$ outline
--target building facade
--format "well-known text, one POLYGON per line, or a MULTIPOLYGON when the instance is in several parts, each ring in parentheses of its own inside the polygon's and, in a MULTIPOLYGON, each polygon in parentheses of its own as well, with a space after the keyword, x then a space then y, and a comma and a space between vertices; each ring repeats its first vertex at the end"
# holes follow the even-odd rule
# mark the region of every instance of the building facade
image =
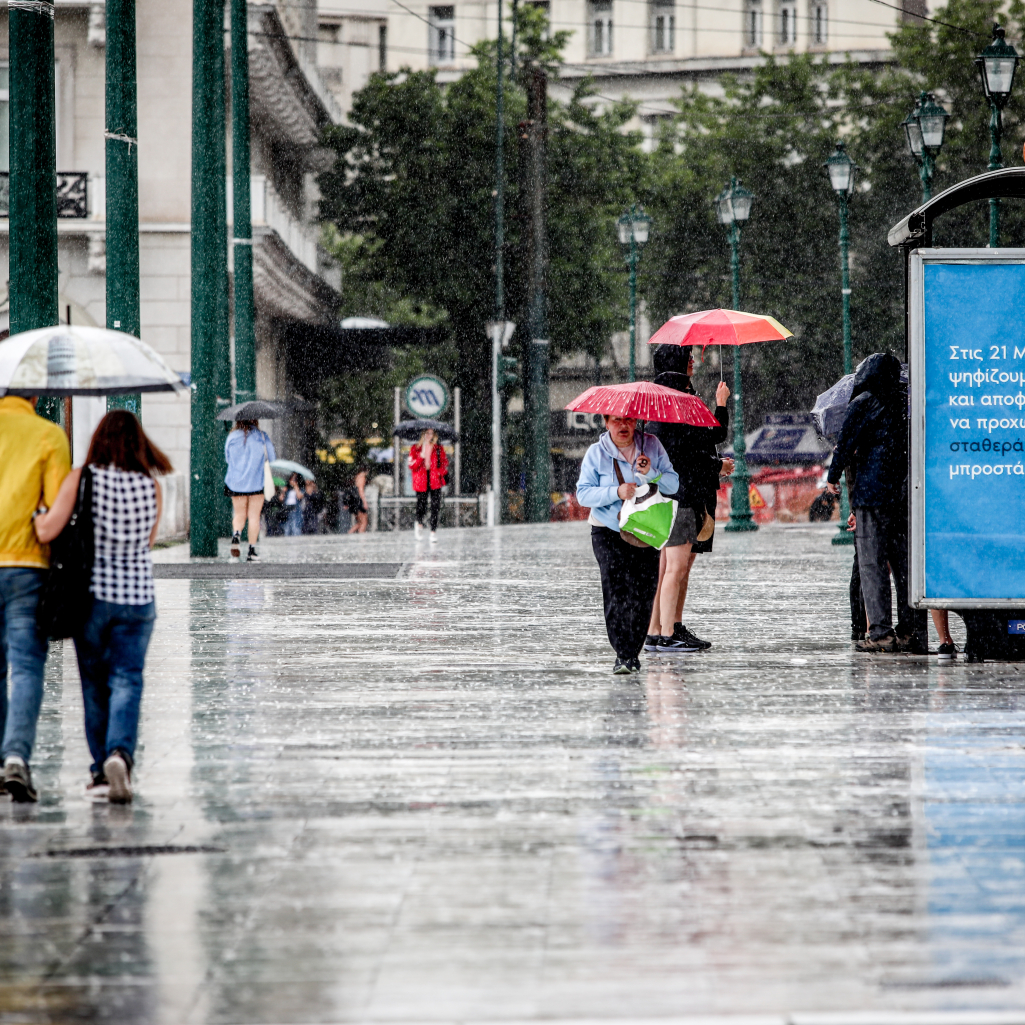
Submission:
MULTIPOLYGON (((339 300, 337 274, 319 247, 314 176, 324 157, 318 147, 323 126, 341 117, 336 102, 316 76, 313 43, 302 50, 301 36, 312 38, 317 23, 314 4, 290 2, 249 6, 254 287, 257 313, 257 389, 260 397, 300 401, 283 338, 297 325, 332 323, 339 300)), ((166 0, 137 6, 138 128, 141 335, 177 372, 190 373, 191 297, 190 245, 191 162, 192 3, 187 0, 166 0)), ((55 32, 60 321, 104 326, 106 314, 105 155, 105 4, 56 1, 55 32)), ((166 535, 182 534, 187 529, 190 446, 190 404, 188 395, 144 394, 141 417, 148 432, 171 459, 176 471, 167 481, 166 535)), ((0 20, 0 173, 8 170, 7 132, 9 72, 5 7, 0 20)), ((92 429, 104 410, 103 400, 75 398, 74 460, 82 458, 92 429)), ((7 271, 9 226, 4 209, 0 211, 0 271, 7 271)), ((0 296, 0 336, 7 337, 7 292, 0 296)), ((226 217, 230 227, 232 209, 229 131, 226 217)), ((275 424, 287 454, 290 426, 275 424)))

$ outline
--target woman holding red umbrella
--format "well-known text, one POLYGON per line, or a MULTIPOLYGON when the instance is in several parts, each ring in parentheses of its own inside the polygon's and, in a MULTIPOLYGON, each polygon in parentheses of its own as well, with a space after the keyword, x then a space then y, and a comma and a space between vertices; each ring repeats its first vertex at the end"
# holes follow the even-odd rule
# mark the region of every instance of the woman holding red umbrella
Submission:
POLYGON ((584 456, 576 490, 577 498, 581 506, 589 508, 593 550, 600 570, 607 635, 616 655, 613 674, 640 672, 639 654, 644 642, 650 613, 658 582, 659 550, 649 546, 638 547, 630 544, 620 535, 619 514, 624 501, 633 497, 639 484, 655 482, 661 494, 674 495, 679 486, 679 479, 660 441, 650 435, 636 434, 636 417, 628 415, 605 415, 606 431, 584 456))

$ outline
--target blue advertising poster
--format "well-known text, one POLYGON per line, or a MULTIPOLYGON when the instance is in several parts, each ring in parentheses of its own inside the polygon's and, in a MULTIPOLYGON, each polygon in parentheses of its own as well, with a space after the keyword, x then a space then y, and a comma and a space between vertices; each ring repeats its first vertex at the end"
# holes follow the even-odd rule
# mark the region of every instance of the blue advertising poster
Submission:
POLYGON ((924 460, 921 468, 924 493, 924 599, 1025 599, 1025 263, 958 263, 926 262, 922 268, 924 331, 924 460))

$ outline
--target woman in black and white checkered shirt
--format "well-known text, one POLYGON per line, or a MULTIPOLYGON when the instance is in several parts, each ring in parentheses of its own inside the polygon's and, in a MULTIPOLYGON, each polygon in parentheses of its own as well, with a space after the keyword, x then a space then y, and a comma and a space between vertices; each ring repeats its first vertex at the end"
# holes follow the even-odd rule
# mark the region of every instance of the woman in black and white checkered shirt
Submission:
MULTIPOLYGON (((83 692, 87 739, 93 759, 91 791, 97 798, 106 790, 109 801, 123 803, 132 799, 131 774, 137 738, 145 656, 156 616, 150 549, 155 540, 162 504, 161 488, 152 475, 170 472, 171 462, 147 437, 135 416, 123 409, 108 412, 93 434, 84 469, 92 475, 92 510, 95 550, 90 590, 91 606, 85 625, 75 640, 83 692)), ((50 512, 36 517, 36 531, 41 541, 48 542, 58 535, 68 521, 74 508, 83 469, 68 474, 50 512)))

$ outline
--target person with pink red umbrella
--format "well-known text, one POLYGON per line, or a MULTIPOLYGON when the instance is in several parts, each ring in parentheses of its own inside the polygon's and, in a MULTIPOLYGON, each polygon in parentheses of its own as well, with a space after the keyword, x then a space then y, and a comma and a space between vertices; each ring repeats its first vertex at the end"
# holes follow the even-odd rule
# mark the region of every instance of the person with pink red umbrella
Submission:
MULTIPOLYGON (((658 582, 659 550, 646 545, 639 547, 627 542, 620 534, 619 515, 624 501, 633 497, 640 483, 655 483, 663 495, 674 495, 679 487, 679 479, 661 443, 653 436, 636 432, 637 420, 626 406, 625 414, 605 415, 607 431, 588 450, 583 460, 576 490, 577 499, 581 506, 589 508, 593 550, 600 570, 607 635, 616 655, 613 672, 617 674, 640 672, 639 658, 658 582)), ((615 401, 619 398, 614 389, 604 389, 615 401)), ((625 388, 622 393, 630 398, 625 388)))
MULTIPOLYGON (((734 468, 733 460, 719 458, 715 447, 727 440, 729 417, 726 402, 730 393, 728 386, 721 380, 716 390, 716 427, 693 426, 689 424, 655 423, 651 429, 663 443, 680 477, 681 485, 676 497, 679 507, 672 534, 661 556, 659 582, 644 647, 645 651, 671 655, 686 654, 711 647, 711 642, 703 640, 688 630, 682 622, 682 611, 686 598, 690 572, 697 553, 712 551, 712 537, 698 541, 706 515, 714 519, 720 474, 730 476, 734 468)), ((694 363, 691 347, 667 344, 654 349, 653 362, 657 374, 654 383, 693 395, 692 378, 694 363)))

